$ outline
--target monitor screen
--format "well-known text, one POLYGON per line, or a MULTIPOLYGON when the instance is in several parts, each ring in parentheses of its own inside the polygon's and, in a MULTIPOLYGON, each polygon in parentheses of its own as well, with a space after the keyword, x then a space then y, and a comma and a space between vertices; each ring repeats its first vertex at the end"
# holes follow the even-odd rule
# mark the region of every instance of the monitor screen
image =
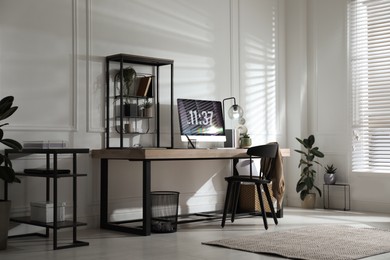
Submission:
POLYGON ((209 142, 226 142, 222 105, 220 101, 199 100, 189 99, 177 99, 181 137, 182 141, 187 141, 187 137, 194 140, 209 142))

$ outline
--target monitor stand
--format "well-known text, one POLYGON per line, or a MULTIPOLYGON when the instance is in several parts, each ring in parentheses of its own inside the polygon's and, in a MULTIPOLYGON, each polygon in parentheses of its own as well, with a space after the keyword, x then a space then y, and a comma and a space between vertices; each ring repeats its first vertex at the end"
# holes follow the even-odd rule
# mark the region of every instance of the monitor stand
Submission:
POLYGON ((185 135, 188 141, 188 146, 186 146, 190 149, 196 149, 196 140, 192 140, 187 136, 189 135, 185 135))

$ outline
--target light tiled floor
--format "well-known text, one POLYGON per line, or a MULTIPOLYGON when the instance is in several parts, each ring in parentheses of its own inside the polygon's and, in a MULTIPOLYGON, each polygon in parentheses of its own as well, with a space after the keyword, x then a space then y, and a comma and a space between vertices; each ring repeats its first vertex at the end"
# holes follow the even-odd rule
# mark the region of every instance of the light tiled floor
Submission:
MULTIPOLYGON (((266 232, 271 232, 278 230, 296 228, 307 225, 327 224, 331 223, 348 224, 361 224, 390 230, 390 215, 382 214, 338 211, 317 209, 313 210, 306 210, 298 208, 285 208, 284 217, 279 220, 279 225, 275 226, 270 218, 270 228, 265 231, 260 217, 241 218, 232 223, 228 221, 226 226, 222 229, 219 221, 200 222, 180 225, 177 233, 156 234, 146 237, 132 235, 111 231, 96 229, 88 229, 80 230, 78 235, 79 240, 87 241, 91 244, 86 247, 58 250, 52 250, 51 239, 35 237, 26 237, 9 239, 7 251, 0 251, 0 260, 69 259, 80 259, 84 260, 107 259, 119 260, 124 259, 171 259, 189 260, 210 259, 243 259, 248 260, 257 259, 286 259, 274 256, 257 254, 210 246, 202 245, 201 242, 230 237, 266 232)), ((379 260, 390 259, 390 253, 367 258, 371 260, 379 260)))

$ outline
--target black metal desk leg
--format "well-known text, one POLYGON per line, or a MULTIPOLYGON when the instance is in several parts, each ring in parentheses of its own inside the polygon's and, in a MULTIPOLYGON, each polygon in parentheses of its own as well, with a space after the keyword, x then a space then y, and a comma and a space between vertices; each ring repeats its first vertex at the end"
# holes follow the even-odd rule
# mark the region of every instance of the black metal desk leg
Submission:
POLYGON ((143 163, 143 234, 148 237, 151 233, 151 217, 152 219, 151 212, 151 161, 149 160, 144 160, 143 163))
POLYGON ((101 159, 100 163, 101 170, 100 168, 101 173, 101 177, 100 186, 101 189, 100 194, 101 194, 100 199, 100 226, 101 228, 105 228, 107 226, 108 220, 107 216, 108 212, 108 159, 101 159))
POLYGON ((77 153, 73 153, 73 168, 72 170, 73 176, 72 180, 73 184, 73 229, 73 243, 76 243, 77 241, 77 224, 76 226, 77 220, 77 175, 76 177, 77 169, 77 153))
POLYGON ((57 212, 58 202, 58 187, 57 168, 57 153, 53 153, 53 168, 55 177, 53 179, 53 228, 53 250, 54 250, 58 249, 57 244, 58 223, 58 216, 57 212))

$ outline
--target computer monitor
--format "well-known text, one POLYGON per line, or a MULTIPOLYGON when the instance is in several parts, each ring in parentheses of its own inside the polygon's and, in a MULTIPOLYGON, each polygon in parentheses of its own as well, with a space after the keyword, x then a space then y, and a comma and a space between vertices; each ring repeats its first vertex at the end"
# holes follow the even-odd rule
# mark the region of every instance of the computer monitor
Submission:
POLYGON ((185 99, 177 99, 181 137, 182 142, 191 139, 202 142, 225 142, 226 140, 222 105, 220 101, 185 99))

